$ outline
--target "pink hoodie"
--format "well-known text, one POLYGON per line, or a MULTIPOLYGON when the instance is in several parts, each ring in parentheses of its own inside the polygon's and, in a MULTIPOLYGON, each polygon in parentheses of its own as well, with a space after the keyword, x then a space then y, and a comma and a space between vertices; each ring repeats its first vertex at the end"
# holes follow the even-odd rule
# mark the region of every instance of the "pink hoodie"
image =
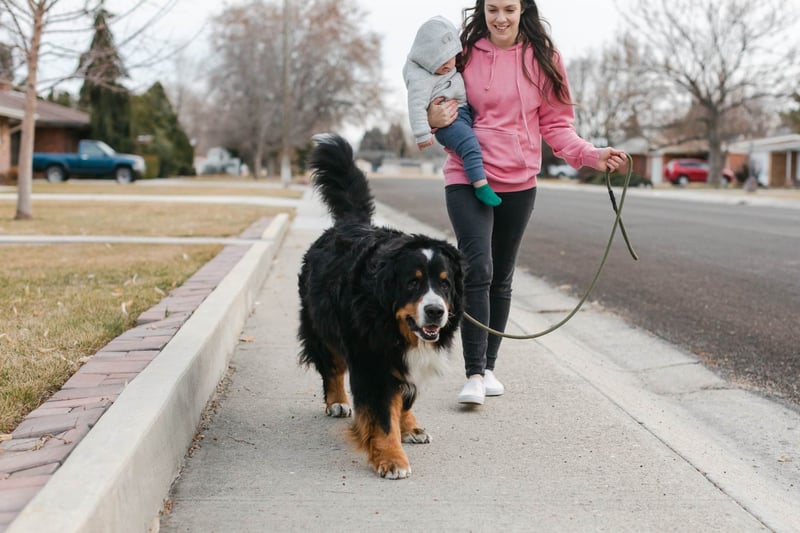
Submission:
MULTIPOLYGON (((546 77, 533 57, 533 51, 528 47, 525 61, 529 74, 538 83, 532 84, 522 71, 522 44, 506 49, 500 49, 484 38, 476 42, 471 57, 463 72, 468 101, 475 111, 474 130, 483 151, 484 165, 489 183, 496 192, 511 192, 529 189, 536 186, 536 176, 541 166, 541 137, 545 139, 557 155, 575 168, 596 163, 602 151, 578 136, 573 127, 574 114, 571 106, 561 103, 550 87, 545 98, 537 87, 545 86, 546 77)), ((445 184, 468 184, 461 159, 448 149, 449 156, 444 166, 445 184)), ((561 58, 558 54, 555 60, 566 80, 566 74, 561 58)))

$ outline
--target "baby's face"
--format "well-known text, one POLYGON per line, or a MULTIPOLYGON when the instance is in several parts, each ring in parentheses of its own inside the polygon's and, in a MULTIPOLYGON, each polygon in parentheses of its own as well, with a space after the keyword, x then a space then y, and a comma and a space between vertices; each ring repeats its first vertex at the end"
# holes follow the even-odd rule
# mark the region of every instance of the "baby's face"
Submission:
POLYGON ((455 69, 456 60, 455 56, 449 60, 438 68, 435 72, 436 75, 442 75, 446 74, 455 69))

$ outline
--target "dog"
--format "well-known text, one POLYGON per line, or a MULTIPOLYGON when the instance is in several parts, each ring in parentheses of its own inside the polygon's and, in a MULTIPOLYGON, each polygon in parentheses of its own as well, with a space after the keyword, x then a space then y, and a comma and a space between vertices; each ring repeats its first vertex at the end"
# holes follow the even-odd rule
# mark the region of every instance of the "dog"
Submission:
POLYGON ((464 258, 457 249, 445 241, 373 225, 375 204, 367 179, 354 163, 352 147, 341 137, 332 133, 314 136, 315 145, 309 157, 313 185, 329 209, 334 223, 306 250, 298 278, 300 317, 298 336, 301 345, 300 364, 309 367, 313 365, 321 376, 326 414, 333 417, 354 417, 350 433, 357 447, 366 452, 368 463, 380 477, 391 479, 405 479, 412 471, 402 443, 430 443, 431 437, 418 423, 411 410, 417 396, 417 383, 427 375, 441 371, 463 314, 464 258), (353 404, 349 404, 344 378, 348 371, 353 404))

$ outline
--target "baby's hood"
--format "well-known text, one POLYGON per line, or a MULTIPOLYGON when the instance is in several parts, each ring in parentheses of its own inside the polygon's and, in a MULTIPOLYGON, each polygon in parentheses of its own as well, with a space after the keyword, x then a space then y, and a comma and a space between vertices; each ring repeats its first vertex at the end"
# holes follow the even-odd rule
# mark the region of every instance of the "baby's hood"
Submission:
POLYGON ((436 16, 425 22, 420 28, 417 33, 408 58, 430 73, 434 73, 440 66, 462 51, 457 29, 449 20, 441 16, 436 16))

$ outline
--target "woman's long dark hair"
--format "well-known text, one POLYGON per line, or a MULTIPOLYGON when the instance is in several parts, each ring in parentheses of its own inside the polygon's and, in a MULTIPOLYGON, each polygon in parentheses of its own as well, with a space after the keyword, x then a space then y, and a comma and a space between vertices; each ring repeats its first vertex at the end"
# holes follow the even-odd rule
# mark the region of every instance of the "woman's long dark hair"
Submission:
MULTIPOLYGON (((546 22, 540 18, 538 8, 534 0, 519 0, 522 11, 519 24, 519 35, 522 45, 523 59, 528 48, 531 47, 534 55, 560 102, 567 104, 572 103, 566 81, 556 65, 555 57, 556 49, 545 27, 546 22)), ((474 45, 479 39, 490 36, 485 15, 485 0, 476 0, 475 7, 463 9, 464 20, 461 36, 461 41, 464 52, 460 57, 459 70, 467 63, 472 53, 474 45)), ((522 66, 525 77, 535 85, 527 65, 523 62, 522 66)), ((547 87, 538 87, 544 94, 547 87)))

